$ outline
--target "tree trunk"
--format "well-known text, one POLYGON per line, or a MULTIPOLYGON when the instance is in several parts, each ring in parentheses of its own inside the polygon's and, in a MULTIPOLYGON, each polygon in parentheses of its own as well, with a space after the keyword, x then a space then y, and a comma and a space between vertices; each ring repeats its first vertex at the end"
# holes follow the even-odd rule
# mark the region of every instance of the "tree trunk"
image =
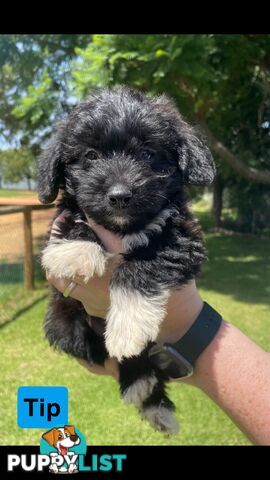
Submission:
POLYGON ((234 171, 244 178, 251 182, 261 184, 270 185, 270 170, 259 170, 248 166, 244 163, 237 157, 223 144, 215 137, 206 124, 201 118, 200 123, 201 127, 205 134, 207 138, 212 151, 216 153, 220 158, 222 160, 232 167, 234 171))
MULTIPOLYGON (((249 181, 254 183, 268 185, 270 184, 270 170, 260 170, 250 167, 247 165, 230 151, 224 144, 217 139, 209 128, 204 119, 211 105, 213 104, 212 99, 209 99, 200 110, 194 117, 201 127, 201 128, 208 140, 210 146, 212 150, 238 174, 249 181)), ((183 90, 190 98, 193 103, 195 99, 192 87, 184 78, 178 77, 176 80, 181 90, 183 90)))
POLYGON ((27 180, 28 190, 31 190, 31 179, 27 177, 27 180))
POLYGON ((218 229, 221 225, 221 219, 223 204, 223 192, 224 186, 219 175, 217 175, 213 184, 213 209, 215 220, 215 224, 218 229))

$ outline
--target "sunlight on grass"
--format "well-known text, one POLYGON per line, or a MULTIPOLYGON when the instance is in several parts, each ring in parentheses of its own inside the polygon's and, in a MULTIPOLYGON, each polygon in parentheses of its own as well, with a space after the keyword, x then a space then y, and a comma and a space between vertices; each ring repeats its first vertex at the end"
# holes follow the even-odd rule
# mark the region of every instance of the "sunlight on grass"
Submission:
POLYGON ((141 420, 135 408, 131 406, 127 407, 122 404, 115 381, 110 378, 91 375, 73 359, 53 351, 44 340, 41 325, 41 320, 45 312, 45 302, 43 301, 2 330, 0 345, 2 353, 2 363, 5 367, 1 372, 1 409, 6 415, 0 419, 0 426, 5 444, 38 444, 41 432, 37 429, 18 429, 16 423, 16 400, 18 385, 63 385, 69 388, 69 422, 76 425, 84 434, 89 444, 114 445, 135 444, 153 445, 236 444, 248 444, 248 442, 230 421, 212 402, 196 389, 175 383, 169 386, 170 396, 177 406, 177 416, 182 426, 180 434, 170 438, 152 430, 146 422, 141 420))
POLYGON ((34 191, 22 190, 4 189, 0 189, 0 198, 3 197, 19 197, 26 196, 24 197, 31 196, 32 196, 36 194, 34 191))
MULTIPOLYGON (((181 425, 180 434, 170 438, 152 430, 146 422, 141 420, 135 408, 124 406, 119 396, 117 385, 113 379, 90 374, 73 359, 52 350, 43 338, 42 321, 45 313, 47 301, 41 300, 1 330, 0 345, 2 366, 0 374, 0 397, 1 411, 6 413, 0 419, 2 438, 1 443, 26 445, 30 444, 37 445, 42 431, 37 429, 18 429, 16 422, 16 399, 18 387, 22 385, 63 385, 69 388, 69 422, 76 425, 84 434, 88 444, 115 445, 248 445, 249 443, 243 435, 216 405, 201 392, 192 387, 178 383, 170 384, 169 393, 177 408, 177 417, 181 425)), ((270 254, 268 241, 256 238, 247 238, 243 236, 226 236, 209 232, 206 236, 209 258, 198 280, 198 285, 202 297, 222 314, 224 318, 234 324, 265 349, 269 350, 270 342, 269 292, 270 278, 270 254)), ((201 210, 202 214, 209 223, 209 214, 201 210)))

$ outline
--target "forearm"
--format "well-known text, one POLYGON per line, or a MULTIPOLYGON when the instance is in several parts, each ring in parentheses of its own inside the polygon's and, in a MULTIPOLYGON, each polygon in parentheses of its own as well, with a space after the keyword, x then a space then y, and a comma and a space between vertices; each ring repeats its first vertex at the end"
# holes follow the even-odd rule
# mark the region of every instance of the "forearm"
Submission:
POLYGON ((194 375, 185 382, 197 386, 209 396, 233 421, 253 443, 261 445, 270 445, 270 354, 264 351, 235 327, 224 321, 215 338, 197 360, 194 375))
MULTIPOLYGON (((208 395, 217 405, 224 410, 247 436, 253 442, 261 445, 270 443, 270 354, 265 352, 235 327, 223 322, 218 334, 197 360, 194 375, 185 381, 198 387, 208 395)), ((179 291, 174 292, 168 302, 168 315, 161 328, 159 340, 175 343, 190 328, 201 310, 203 303, 193 281, 179 291)), ((78 285, 72 292, 72 297, 81 301, 90 315, 104 317, 109 304, 108 291, 110 272, 106 276, 89 281, 87 287, 76 277, 78 285), (95 295, 97 299, 97 306, 95 306, 95 295), (103 297, 99 292, 104 292, 103 297)), ((92 373, 106 373, 118 377, 117 361, 111 358, 103 372, 84 364, 92 373)), ((48 276, 48 280, 60 291, 64 291, 69 281, 48 276)))

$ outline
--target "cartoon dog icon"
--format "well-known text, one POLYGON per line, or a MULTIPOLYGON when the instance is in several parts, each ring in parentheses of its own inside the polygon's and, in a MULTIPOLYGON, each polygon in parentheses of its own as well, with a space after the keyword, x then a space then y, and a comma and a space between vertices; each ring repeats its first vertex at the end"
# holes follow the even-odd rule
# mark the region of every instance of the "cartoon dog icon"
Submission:
MULTIPOLYGON (((62 428, 53 428, 47 432, 42 435, 42 438, 46 440, 50 445, 57 449, 59 455, 69 455, 68 450, 72 447, 80 443, 80 439, 76 433, 74 427, 75 426, 66 425, 62 428)), ((56 463, 52 463, 49 469, 54 473, 66 472, 70 473, 74 473, 77 469, 77 465, 75 463, 71 463, 68 468, 68 471, 64 466, 59 469, 56 463)), ((55 452, 52 456, 56 456, 55 452)))

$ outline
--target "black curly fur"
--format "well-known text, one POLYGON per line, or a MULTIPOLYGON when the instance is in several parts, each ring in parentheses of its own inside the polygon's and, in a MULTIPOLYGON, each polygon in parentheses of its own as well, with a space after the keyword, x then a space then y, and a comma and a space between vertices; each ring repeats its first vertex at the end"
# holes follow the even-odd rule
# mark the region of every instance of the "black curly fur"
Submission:
MULTIPOLYGON (((211 183, 215 174, 215 168, 210 152, 193 128, 185 122, 172 101, 165 96, 151 97, 124 87, 114 89, 101 89, 92 94, 89 99, 79 104, 59 126, 51 143, 42 155, 39 164, 39 196, 42 202, 49 203, 55 199, 60 188, 63 194, 58 202, 55 217, 65 210, 65 221, 61 225, 59 237, 71 240, 79 239, 101 243, 93 231, 86 223, 86 215, 122 237, 147 230, 149 223, 165 209, 170 210, 160 229, 147 231, 148 245, 139 243, 122 255, 123 260, 113 273, 110 287, 124 288, 131 293, 135 291, 150 299, 168 289, 179 287, 197 275, 206 256, 200 229, 188 208, 185 184, 205 185, 211 183), (108 193, 112 187, 119 182, 127 187, 133 195, 125 209, 118 209, 110 203, 108 193), (89 159, 89 148, 96 153, 96 158, 89 159), (120 216, 126 221, 120 222, 116 219, 120 216)), ((54 288, 45 323, 46 336, 51 344, 76 357, 102 364, 107 355, 103 337, 96 334, 91 327, 91 320, 79 302, 70 298, 65 298, 54 288)), ((149 362, 147 353, 150 343, 139 356, 122 360, 120 364, 120 389, 122 394, 140 378, 146 378, 154 375, 158 380, 150 396, 142 403, 141 408, 164 405, 171 411, 174 406, 165 393, 166 376, 149 362)))

